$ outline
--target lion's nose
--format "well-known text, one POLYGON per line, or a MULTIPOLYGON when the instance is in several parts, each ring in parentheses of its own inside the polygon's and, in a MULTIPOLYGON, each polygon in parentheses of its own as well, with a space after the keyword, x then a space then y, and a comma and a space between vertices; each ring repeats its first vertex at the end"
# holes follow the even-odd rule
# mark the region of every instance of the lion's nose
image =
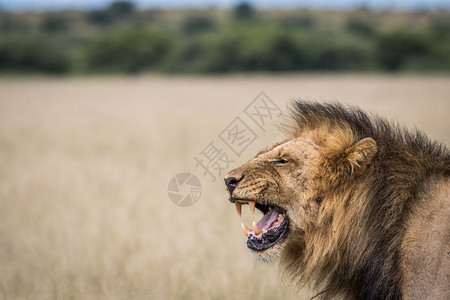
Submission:
POLYGON ((238 179, 235 177, 230 177, 224 178, 225 183, 231 195, 233 191, 236 187, 238 183, 242 180, 244 176, 243 175, 238 179))

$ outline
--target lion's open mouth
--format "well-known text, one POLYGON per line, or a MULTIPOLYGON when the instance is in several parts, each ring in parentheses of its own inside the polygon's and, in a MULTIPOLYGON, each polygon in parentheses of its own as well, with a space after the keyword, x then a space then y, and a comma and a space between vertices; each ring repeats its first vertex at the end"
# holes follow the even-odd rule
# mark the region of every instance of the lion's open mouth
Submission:
POLYGON ((238 215, 241 216, 242 204, 248 204, 253 214, 255 208, 261 211, 264 215, 257 223, 253 222, 253 230, 250 229, 242 223, 242 227, 244 232, 248 238, 247 243, 247 247, 256 251, 262 251, 272 247, 281 240, 286 237, 289 227, 289 219, 286 214, 285 210, 274 205, 257 203, 252 201, 237 199, 234 201, 238 215))

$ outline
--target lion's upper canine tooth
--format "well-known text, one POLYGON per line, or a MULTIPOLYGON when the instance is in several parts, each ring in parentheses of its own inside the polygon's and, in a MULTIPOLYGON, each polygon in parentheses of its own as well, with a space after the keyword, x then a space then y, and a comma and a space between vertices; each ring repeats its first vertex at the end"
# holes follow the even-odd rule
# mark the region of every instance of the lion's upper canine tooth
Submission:
POLYGON ((255 211, 255 202, 253 201, 249 201, 249 204, 248 202, 250 209, 250 210, 252 213, 253 215, 255 211))
POLYGON ((241 218, 242 216, 241 210, 242 204, 241 202, 240 202, 235 202, 235 205, 237 213, 241 218))
POLYGON ((244 223, 241 223, 241 225, 245 235, 248 237, 248 236, 251 231, 249 228, 248 229, 244 223))
POLYGON ((253 222, 253 230, 255 235, 258 235, 262 233, 262 230, 258 228, 258 227, 255 222, 254 220, 253 222))

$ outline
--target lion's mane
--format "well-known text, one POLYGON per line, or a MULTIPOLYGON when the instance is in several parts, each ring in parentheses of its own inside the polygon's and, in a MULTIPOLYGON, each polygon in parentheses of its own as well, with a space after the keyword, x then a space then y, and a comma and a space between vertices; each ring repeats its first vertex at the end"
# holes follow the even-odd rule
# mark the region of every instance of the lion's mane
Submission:
MULTIPOLYGON (((415 208, 423 205, 420 195, 427 192, 427 183, 431 178, 450 177, 450 151, 442 144, 431 141, 421 131, 410 131, 375 115, 370 115, 357 108, 348 107, 335 103, 322 104, 300 101, 294 103, 291 112, 293 122, 290 126, 290 137, 294 138, 305 130, 313 131, 322 126, 350 129, 352 140, 356 141, 369 137, 376 141, 377 151, 371 163, 360 177, 349 183, 338 185, 331 196, 334 204, 323 208, 328 211, 328 218, 324 218, 320 224, 312 224, 304 228, 304 232, 296 232, 282 254, 282 265, 285 274, 297 281, 301 285, 310 284, 323 292, 322 297, 326 299, 339 295, 345 298, 350 297, 369 299, 401 299, 401 288, 404 279, 400 268, 408 251, 403 242, 408 219, 414 217, 415 208)), ((326 165, 324 172, 330 167, 326 165)))

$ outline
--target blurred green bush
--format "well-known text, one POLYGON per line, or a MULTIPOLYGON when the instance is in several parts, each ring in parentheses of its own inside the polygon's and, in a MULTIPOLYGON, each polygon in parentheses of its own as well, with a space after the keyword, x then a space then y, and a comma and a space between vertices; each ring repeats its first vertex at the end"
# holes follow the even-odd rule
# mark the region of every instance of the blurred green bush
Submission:
POLYGON ((345 27, 348 32, 364 37, 371 38, 376 32, 374 25, 369 22, 371 21, 365 19, 361 17, 351 17, 347 22, 345 27))
POLYGON ((181 27, 181 30, 183 34, 187 34, 188 35, 201 33, 210 31, 215 30, 217 26, 214 20, 211 18, 207 16, 203 15, 189 15, 184 21, 184 22, 181 27))
POLYGON ((64 73, 70 71, 70 61, 68 51, 55 40, 43 35, 29 35, 27 36, 15 34, 0 37, 0 70, 14 72, 34 72, 57 73, 64 73))
POLYGON ((254 18, 256 14, 253 8, 250 4, 244 2, 239 4, 233 9, 233 17, 235 21, 246 21, 250 20, 254 18))
POLYGON ((296 37, 286 30, 278 27, 262 26, 240 26, 232 27, 225 31, 213 37, 209 48, 209 52, 205 57, 205 71, 212 72, 256 71, 285 71, 300 70, 304 62, 304 56, 296 37))
POLYGON ((450 17, 447 13, 447 15, 440 15, 432 19, 430 23, 430 29, 431 33, 434 37, 447 39, 450 38, 450 17))
POLYGON ((292 29, 311 29, 315 27, 316 25, 314 18, 308 15, 304 14, 301 14, 293 16, 288 16, 282 19, 280 24, 284 27, 292 29))
POLYGON ((397 70, 403 67, 405 63, 413 59, 421 59, 430 53, 429 42, 425 36, 419 34, 403 32, 394 32, 392 33, 382 34, 377 39, 377 52, 378 60, 382 67, 387 70, 397 70))
POLYGON ((172 47, 172 37, 167 32, 153 28, 130 28, 126 29, 121 29, 98 36, 90 40, 85 47, 85 57, 89 71, 99 71, 103 72, 108 71, 134 73, 146 70, 154 70, 161 66, 172 47))
POLYGON ((348 35, 343 33, 341 34, 323 33, 309 36, 304 42, 304 48, 308 58, 308 69, 313 70, 365 70, 374 69, 376 65, 371 43, 348 35))
POLYGON ((70 26, 70 20, 57 13, 52 13, 47 15, 45 15, 42 22, 41 27, 42 31, 53 32, 59 32, 68 30, 70 26))

